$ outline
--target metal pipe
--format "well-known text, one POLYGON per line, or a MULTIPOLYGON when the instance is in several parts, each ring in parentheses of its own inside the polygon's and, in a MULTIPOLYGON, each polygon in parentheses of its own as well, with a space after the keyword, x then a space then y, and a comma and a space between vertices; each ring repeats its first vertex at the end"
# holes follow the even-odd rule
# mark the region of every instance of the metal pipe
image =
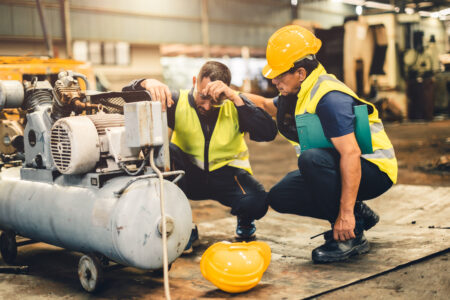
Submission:
MULTIPOLYGON (((158 174, 150 174, 146 175, 142 175, 137 177, 129 181, 119 190, 113 193, 116 197, 120 197, 127 188, 135 182, 140 180, 152 178, 156 178, 158 174)), ((179 175, 173 180, 173 184, 174 183, 178 182, 185 173, 185 172, 181 170, 176 170, 178 171, 172 171, 161 173, 164 175, 162 176, 166 176, 179 175)))
POLYGON ((201 7, 201 20, 202 36, 203 50, 203 54, 204 58, 208 58, 210 55, 210 51, 209 30, 208 9, 208 0, 202 0, 201 7))
POLYGON ((164 198, 163 175, 159 169, 155 166, 154 159, 154 148, 152 148, 150 152, 150 164, 154 172, 158 175, 160 186, 160 205, 162 226, 162 230, 161 235, 162 235, 163 257, 163 267, 164 287, 166 299, 171 300, 170 291, 168 273, 168 266, 167 243, 167 237, 166 220, 165 209, 164 198))
POLYGON ((166 172, 170 171, 170 147, 169 149, 170 142, 168 128, 167 123, 168 125, 167 116, 167 111, 163 111, 162 114, 162 119, 163 127, 162 125, 163 131, 163 149, 162 149, 164 156, 164 171, 166 172))
POLYGON ((54 57, 53 45, 52 43, 51 34, 48 32, 47 31, 45 20, 44 11, 43 13, 43 8, 41 5, 40 0, 36 0, 36 2, 39 14, 41 25, 44 37, 47 47, 49 57, 54 57))
POLYGON ((69 0, 60 0, 61 6, 61 16, 64 29, 64 36, 66 47, 67 58, 71 58, 73 57, 72 46, 71 27, 70 18, 70 11, 69 0))

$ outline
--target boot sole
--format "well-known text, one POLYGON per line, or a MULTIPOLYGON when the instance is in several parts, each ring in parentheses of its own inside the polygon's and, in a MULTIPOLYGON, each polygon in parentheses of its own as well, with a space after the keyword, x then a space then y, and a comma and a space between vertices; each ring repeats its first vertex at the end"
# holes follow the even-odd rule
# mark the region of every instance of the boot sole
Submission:
POLYGON ((353 256, 368 253, 370 249, 370 245, 368 241, 366 239, 362 244, 355 247, 350 251, 344 255, 343 255, 339 257, 325 257, 315 258, 313 257, 312 259, 314 263, 327 263, 343 261, 353 256))
POLYGON ((256 234, 254 234, 249 237, 244 237, 237 235, 235 235, 235 240, 239 242, 243 242, 243 241, 247 242, 256 240, 256 234))

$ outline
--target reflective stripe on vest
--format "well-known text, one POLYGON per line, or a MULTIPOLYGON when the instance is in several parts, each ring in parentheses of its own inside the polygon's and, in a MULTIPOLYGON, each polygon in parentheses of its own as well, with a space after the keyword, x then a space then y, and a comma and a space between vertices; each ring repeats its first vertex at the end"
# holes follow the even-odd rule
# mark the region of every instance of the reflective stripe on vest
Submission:
MULTIPOLYGON (((239 122, 237 110, 233 102, 226 100, 220 108, 217 121, 212 134, 208 149, 208 171, 213 171, 227 165, 243 169, 252 174, 249 159, 248 149, 244 139, 244 134, 239 131, 239 122)), ((171 142, 178 146, 189 158, 192 163, 202 169, 205 169, 205 140, 199 118, 196 111, 189 103, 188 94, 189 90, 181 90, 177 104, 175 114, 175 127, 172 136, 171 142)))
POLYGON ((385 172, 395 184, 396 183, 398 170, 394 149, 385 131, 382 123, 378 116, 378 112, 372 103, 366 101, 360 98, 349 88, 343 83, 330 74, 327 74, 322 65, 319 65, 302 83, 298 96, 295 113, 297 115, 305 113, 316 113, 316 109, 317 105, 324 95, 332 91, 338 91, 347 94, 359 102, 368 105, 369 111, 369 123, 372 136, 372 146, 375 153, 362 155, 363 158, 368 160, 377 165, 381 171, 385 172))
POLYGON ((284 138, 293 146, 297 157, 299 157, 301 152, 301 148, 299 143, 296 142, 291 140, 285 136, 279 131, 278 131, 280 135, 284 138))

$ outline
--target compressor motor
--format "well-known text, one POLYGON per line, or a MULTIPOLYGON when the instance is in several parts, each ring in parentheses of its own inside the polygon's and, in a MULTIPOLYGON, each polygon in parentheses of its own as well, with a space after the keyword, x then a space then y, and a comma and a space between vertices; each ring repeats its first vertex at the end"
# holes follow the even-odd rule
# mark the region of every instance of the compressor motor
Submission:
POLYGON ((163 148, 164 123, 160 102, 150 102, 150 95, 146 92, 100 93, 88 95, 81 90, 78 80, 81 79, 88 83, 84 75, 68 71, 60 72, 53 88, 48 81, 25 81, 23 85, 17 81, 1 81, 0 86, 0 108, 20 108, 27 112, 22 147, 25 153, 25 162, 20 174, 23 180, 52 181, 57 174, 70 175, 81 175, 87 173, 107 174, 120 173, 135 175, 151 171, 147 164, 149 147, 155 147, 156 166, 168 170, 168 150, 163 148), (117 107, 117 99, 121 99, 120 113, 107 113, 111 107, 117 107), (111 104, 110 98, 115 99, 116 104, 111 104))

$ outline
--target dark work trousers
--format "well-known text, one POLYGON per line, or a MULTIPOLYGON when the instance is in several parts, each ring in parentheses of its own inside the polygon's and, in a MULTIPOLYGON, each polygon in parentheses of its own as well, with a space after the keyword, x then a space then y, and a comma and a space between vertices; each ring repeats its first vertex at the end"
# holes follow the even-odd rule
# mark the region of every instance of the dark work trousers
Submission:
MULTIPOLYGON (((339 153, 334 149, 310 149, 301 153, 298 162, 299 170, 294 171, 289 173, 269 191, 268 197, 269 205, 275 210, 281 213, 288 213, 328 220, 330 223, 334 223, 338 215, 340 203, 341 190, 340 157, 339 153)), ((382 194, 390 188, 393 184, 387 174, 383 172, 374 164, 362 158, 361 159, 361 180, 356 201, 362 201, 372 199, 382 194)))
POLYGON ((185 170, 185 176, 177 183, 189 199, 194 200, 203 200, 210 199, 215 200, 228 207, 231 207, 231 214, 238 216, 244 220, 249 221, 262 218, 266 213, 268 209, 267 194, 263 186, 251 175, 245 170, 238 168, 226 166, 211 172, 207 172, 201 169, 190 161, 188 156, 179 148, 171 142, 170 147, 171 165, 173 170, 185 170))

